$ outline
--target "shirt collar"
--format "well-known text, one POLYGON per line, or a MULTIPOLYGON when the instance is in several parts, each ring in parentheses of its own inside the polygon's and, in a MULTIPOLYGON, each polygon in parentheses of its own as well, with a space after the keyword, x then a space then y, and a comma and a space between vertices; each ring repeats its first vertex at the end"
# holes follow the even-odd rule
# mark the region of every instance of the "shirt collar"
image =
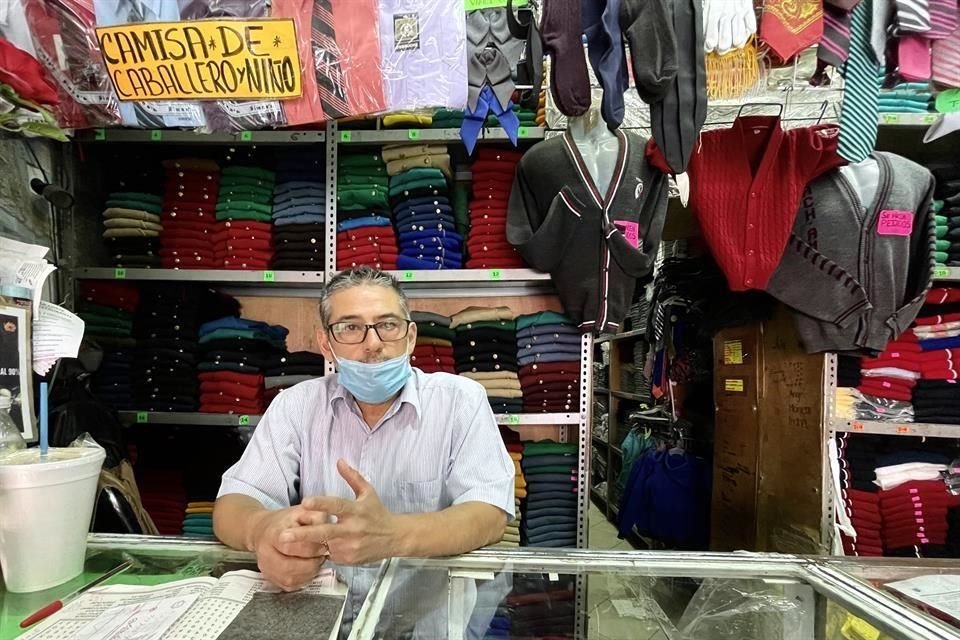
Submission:
POLYGON ((161 20, 161 11, 164 0, 113 0, 114 4, 114 9, 115 15, 121 15, 121 11, 135 4, 141 7, 149 7, 153 13, 157 20, 161 20))
MULTIPOLYGON (((421 407, 419 393, 421 382, 420 376, 424 374, 414 367, 410 376, 402 389, 398 397, 384 415, 383 422, 397 414, 405 403, 409 405, 414 409, 416 419, 413 425, 418 425, 421 418, 421 407)), ((356 407, 355 400, 352 395, 338 380, 331 396, 331 406, 335 408, 339 405, 345 408, 356 407)))

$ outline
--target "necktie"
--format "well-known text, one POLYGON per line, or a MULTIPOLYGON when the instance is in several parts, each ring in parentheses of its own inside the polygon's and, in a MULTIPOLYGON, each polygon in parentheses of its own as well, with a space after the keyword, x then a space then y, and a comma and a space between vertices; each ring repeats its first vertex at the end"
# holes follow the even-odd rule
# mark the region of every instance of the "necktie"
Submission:
POLYGON ((945 86, 960 88, 960 28, 956 28, 950 36, 944 39, 934 41, 932 48, 932 76, 934 81, 945 86))
POLYGON ((512 143, 516 145, 518 141, 519 120, 516 114, 512 109, 513 103, 509 99, 502 107, 489 84, 485 84, 479 94, 476 110, 466 109, 464 119, 461 128, 461 137, 466 147, 468 154, 472 154, 481 130, 485 125, 488 113, 492 112, 498 119, 512 143))
POLYGON ((850 162, 859 162, 865 159, 872 153, 876 142, 879 92, 882 81, 881 69, 874 57, 870 39, 873 0, 864 0, 852 11, 851 24, 851 37, 849 54, 845 67, 844 95, 840 120, 839 155, 850 162))
POLYGON ((331 0, 314 0, 312 24, 312 43, 314 55, 314 64, 319 94, 324 113, 331 118, 340 118, 351 114, 346 97, 346 80, 341 68, 341 53, 336 41, 331 0))
POLYGON ((896 16, 895 35, 901 35, 913 33, 924 34, 930 30, 931 24, 930 8, 927 0, 895 0, 896 16))
POLYGON ((818 58, 829 65, 840 68, 846 61, 850 44, 850 12, 829 4, 824 4, 824 32, 818 47, 818 58))

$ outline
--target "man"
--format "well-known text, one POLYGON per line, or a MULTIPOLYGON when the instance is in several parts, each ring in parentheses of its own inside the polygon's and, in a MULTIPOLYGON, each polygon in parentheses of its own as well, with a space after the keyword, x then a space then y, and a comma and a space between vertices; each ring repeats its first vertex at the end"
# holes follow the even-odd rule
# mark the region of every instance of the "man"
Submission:
POLYGON ((319 303, 323 327, 318 336, 322 354, 336 363, 339 374, 300 384, 282 393, 266 411, 241 459, 225 473, 214 511, 214 533, 227 545, 253 551, 265 577, 288 591, 303 587, 315 577, 328 556, 339 565, 364 564, 395 556, 444 556, 465 552, 499 541, 514 508, 514 466, 505 449, 482 386, 466 378, 445 374, 426 374, 409 366, 409 356, 416 342, 417 327, 410 319, 406 298, 393 276, 362 266, 331 278, 319 303))

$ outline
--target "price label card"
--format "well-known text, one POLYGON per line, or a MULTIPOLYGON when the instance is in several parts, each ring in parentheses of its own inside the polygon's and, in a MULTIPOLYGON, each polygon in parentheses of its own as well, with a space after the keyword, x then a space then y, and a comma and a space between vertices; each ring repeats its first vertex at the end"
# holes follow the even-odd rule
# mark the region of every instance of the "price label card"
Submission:
POLYGON ((524 138, 529 136, 529 132, 528 127, 519 127, 518 130, 518 137, 520 138, 524 138))
POLYGON ((942 266, 939 266, 934 268, 933 275, 934 278, 944 278, 949 277, 951 273, 950 268, 942 266))
POLYGON ((124 268, 116 268, 114 274, 114 279, 126 279, 127 274, 127 270, 124 268))
POLYGON ((403 280, 406 281, 413 281, 415 278, 415 272, 413 271, 404 271, 403 274, 403 280))
POLYGON ((248 131, 245 131, 241 132, 240 137, 241 141, 251 141, 252 139, 252 132, 248 131))
POLYGON ((105 134, 105 130, 101 128, 95 130, 94 134, 95 140, 100 141, 101 141, 105 140, 106 136, 105 134))
POLYGON ((275 282, 276 278, 275 276, 275 272, 271 270, 263 271, 262 277, 264 282, 275 282))
POLYGON ((238 418, 238 425, 241 426, 249 426, 250 422, 250 416, 248 415, 240 415, 238 418))
POLYGON ((854 431, 860 431, 864 430, 864 426, 861 422, 856 422, 852 424, 851 429, 854 431))
POLYGON ((517 425, 520 423, 520 419, 519 415, 511 414, 507 416, 507 423, 510 425, 517 425))
POLYGON ((898 425, 896 428, 896 433, 901 434, 907 434, 911 433, 911 428, 908 426, 902 425, 898 425))
POLYGON ((744 380, 742 379, 724 379, 724 387, 725 391, 730 392, 739 393, 743 393, 745 389, 744 380))
POLYGON ((340 141, 343 142, 351 142, 352 140, 352 132, 350 131, 341 131, 340 134, 340 141))
POLYGON ((413 140, 419 140, 421 136, 421 131, 416 129, 411 129, 413 130, 408 130, 408 139, 413 140))
POLYGON ((886 124, 894 124, 900 122, 900 116, 897 114, 888 113, 882 115, 882 122, 886 124))
POLYGON ((162 140, 162 132, 161 130, 153 129, 155 130, 151 130, 151 140, 154 141, 158 141, 162 140))
POLYGON ((148 423, 149 419, 149 415, 148 412, 137 412, 136 417, 136 422, 140 424, 148 423))
POLYGON ((922 122, 925 124, 932 124, 936 122, 938 117, 938 116, 931 114, 927 115, 922 116, 922 122))
POLYGON ((489 271, 489 280, 502 280, 502 271, 498 269, 494 269, 489 271))
POLYGON ((743 358, 743 346, 742 341, 738 340, 732 341, 723 341, 723 361, 725 365, 742 365, 744 361, 743 358))

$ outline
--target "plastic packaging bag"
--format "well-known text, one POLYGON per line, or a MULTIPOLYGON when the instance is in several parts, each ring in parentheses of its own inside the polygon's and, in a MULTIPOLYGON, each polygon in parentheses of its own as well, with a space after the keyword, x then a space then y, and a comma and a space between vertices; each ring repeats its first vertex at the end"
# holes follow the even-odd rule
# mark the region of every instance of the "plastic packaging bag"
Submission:
POLYGON ((705 579, 689 603, 677 626, 682 640, 737 640, 781 637, 783 629, 788 628, 792 625, 787 618, 801 613, 798 604, 777 585, 770 585, 758 580, 705 579))
POLYGON ((914 408, 911 402, 894 400, 856 392, 860 397, 855 406, 855 416, 857 420, 876 420, 896 422, 914 422, 914 408))
POLYGON ((382 75, 384 79, 387 111, 391 112, 436 107, 463 109, 467 101, 467 61, 465 8, 462 0, 380 0, 378 3, 382 75))
POLYGON ((95 15, 92 0, 24 0, 24 6, 37 57, 57 83, 60 101, 55 110, 56 121, 63 128, 84 128, 114 126, 121 123, 119 104, 106 71, 94 31, 95 15))

